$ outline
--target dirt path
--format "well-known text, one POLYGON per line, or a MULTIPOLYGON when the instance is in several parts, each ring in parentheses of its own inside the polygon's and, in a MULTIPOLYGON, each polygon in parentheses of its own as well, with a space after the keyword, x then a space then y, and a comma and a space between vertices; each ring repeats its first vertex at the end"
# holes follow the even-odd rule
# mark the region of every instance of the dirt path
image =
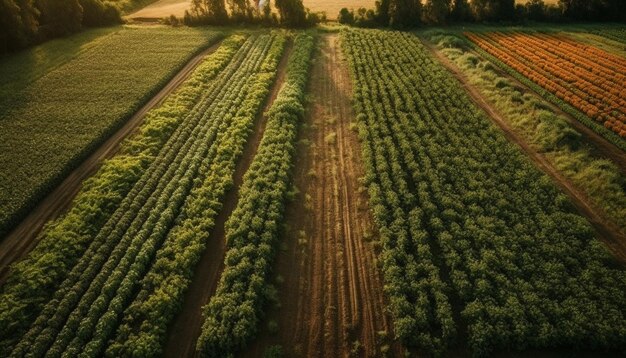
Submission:
POLYGON ((203 321, 202 314, 202 308, 215 292, 223 268, 225 249, 225 224, 238 203, 238 190, 242 183, 244 175, 247 171, 256 153, 264 132, 267 119, 264 114, 270 107, 274 101, 285 79, 288 59, 292 49, 292 43, 288 42, 284 51, 278 67, 278 72, 263 110, 256 120, 254 130, 245 147, 241 158, 237 164, 233 178, 233 186, 226 194, 223 207, 215 220, 215 226, 206 247, 194 272, 193 280, 185 294, 183 308, 172 324, 164 352, 164 356, 174 358, 195 356, 195 344, 200 334, 203 321))
POLYGON ((508 140, 518 145, 536 165, 540 170, 549 175, 558 186, 570 199, 581 215, 585 216, 596 230, 599 238, 604 242, 619 260, 626 263, 626 235, 610 220, 605 217, 602 210, 594 206, 588 197, 556 169, 547 158, 536 151, 525 141, 521 138, 504 118, 482 95, 475 87, 471 85, 466 77, 459 68, 427 41, 422 40, 425 46, 430 49, 432 54, 452 73, 462 85, 475 103, 486 112, 493 122, 501 128, 508 140))
POLYGON ((183 83, 204 58, 219 47, 220 41, 192 58, 159 92, 130 118, 125 122, 121 128, 108 139, 92 154, 66 177, 64 181, 41 201, 20 224, 9 233, 0 243, 0 285, 6 280, 10 264, 23 257, 35 247, 39 240, 38 235, 47 222, 56 218, 66 212, 74 198, 81 189, 83 181, 93 175, 99 168, 102 161, 113 156, 118 151, 120 143, 137 129, 142 123, 147 112, 161 104, 165 98, 183 83))
POLYGON ((391 323, 384 309, 382 281, 377 269, 374 250, 370 239, 375 235, 367 204, 367 197, 359 188, 359 178, 363 176, 360 159, 360 149, 356 133, 349 128, 354 115, 351 105, 351 83, 346 63, 342 56, 338 35, 329 35, 320 39, 321 51, 314 64, 309 87, 311 98, 306 120, 300 132, 300 141, 293 180, 300 192, 295 200, 288 205, 286 218, 287 228, 283 247, 278 255, 275 270, 279 281, 278 286, 281 306, 270 310, 267 322, 277 323, 278 331, 273 333, 265 327, 261 327, 260 337, 243 356, 260 357, 268 346, 280 344, 286 357, 344 357, 354 355, 370 357, 381 356, 380 349, 384 345, 394 357, 402 355, 400 345, 393 343, 391 323))

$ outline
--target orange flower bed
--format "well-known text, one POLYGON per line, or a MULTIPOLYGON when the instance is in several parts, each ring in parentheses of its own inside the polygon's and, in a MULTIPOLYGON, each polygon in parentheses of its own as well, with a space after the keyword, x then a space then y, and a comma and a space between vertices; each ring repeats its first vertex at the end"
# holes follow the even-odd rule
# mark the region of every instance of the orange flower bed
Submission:
POLYGON ((543 34, 529 34, 517 32, 506 33, 493 32, 489 33, 464 33, 468 38, 489 53, 548 91, 555 94, 558 98, 569 104, 622 137, 626 139, 626 60, 593 47, 578 43, 563 36, 543 34))

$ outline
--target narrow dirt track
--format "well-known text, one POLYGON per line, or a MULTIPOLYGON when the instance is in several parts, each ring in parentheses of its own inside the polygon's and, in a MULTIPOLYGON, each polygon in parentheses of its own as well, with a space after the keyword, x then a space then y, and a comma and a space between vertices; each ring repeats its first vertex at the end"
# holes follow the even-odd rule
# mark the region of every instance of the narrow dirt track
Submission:
POLYGON ((19 225, 12 230, 0 243, 0 286, 6 279, 10 265, 26 255, 35 247, 39 240, 39 234, 45 224, 66 212, 74 198, 80 190, 83 182, 97 171, 104 160, 111 157, 118 151, 120 143, 134 132, 141 124, 147 112, 161 104, 167 96, 175 90, 189 77, 191 73, 201 62, 207 56, 216 50, 220 46, 221 40, 217 43, 204 50, 193 58, 151 99, 129 119, 123 125, 120 129, 109 138, 94 152, 65 178, 62 183, 42 200, 19 225))
POLYGON ((598 238, 606 244, 615 257, 626 264, 626 237, 615 223, 605 217, 602 210, 596 207, 584 193, 566 178, 551 164, 547 158, 535 150, 517 134, 510 124, 503 117, 468 80, 461 70, 444 55, 439 52, 433 45, 422 39, 423 44, 430 50, 434 57, 448 69, 462 85, 470 96, 474 103, 484 110, 496 125, 501 128, 508 140, 519 146, 539 169, 551 177, 557 185, 570 199, 581 215, 585 216, 596 230, 598 238))
POLYGON ((288 42, 284 51, 278 67, 278 72, 263 110, 260 115, 256 118, 254 130, 247 142, 241 157, 236 167, 233 179, 233 186, 226 194, 223 207, 215 220, 215 226, 210 236, 205 249, 195 270, 192 283, 185 294, 182 311, 178 315, 170 329, 169 336, 164 351, 164 356, 175 358, 196 356, 195 345, 200 334, 203 321, 202 308, 215 292, 223 269, 225 249, 225 224, 237 205, 239 189, 243 181, 243 177, 251 164, 263 136, 267 120, 265 113, 273 103, 285 79, 288 59, 292 48, 292 43, 288 42))
POLYGON ((351 84, 347 64, 342 57, 338 35, 327 35, 320 39, 321 49, 313 66, 310 85, 311 99, 305 122, 301 131, 294 176, 295 185, 300 191, 297 198, 287 207, 285 245, 278 255, 275 272, 283 280, 278 286, 281 306, 270 311, 268 321, 278 323, 278 332, 273 334, 263 326, 259 338, 242 356, 260 357, 268 346, 278 344, 282 345, 284 355, 290 357, 336 357, 359 356, 370 357, 381 356, 381 347, 386 345, 391 356, 401 356, 401 347, 393 341, 391 322, 385 310, 382 281, 377 269, 373 244, 367 241, 374 235, 365 193, 359 191, 359 178, 363 175, 357 134, 349 128, 354 115, 351 105, 351 84))

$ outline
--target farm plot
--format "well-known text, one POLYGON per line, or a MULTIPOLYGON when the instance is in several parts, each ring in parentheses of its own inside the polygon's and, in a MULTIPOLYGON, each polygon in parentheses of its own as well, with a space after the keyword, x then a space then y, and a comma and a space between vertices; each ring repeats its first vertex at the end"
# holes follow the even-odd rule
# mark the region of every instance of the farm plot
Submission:
POLYGON ((197 246, 204 246, 225 191, 231 184, 234 167, 242 152, 256 117, 273 81, 286 38, 279 35, 251 36, 242 46, 242 40, 235 38, 225 44, 226 48, 215 53, 193 78, 195 82, 179 93, 173 104, 191 100, 188 107, 179 112, 170 107, 160 112, 166 124, 166 133, 154 132, 159 128, 149 127, 139 134, 147 137, 137 142, 132 140, 127 143, 129 159, 116 162, 120 167, 103 166, 115 178, 115 170, 126 171, 125 161, 144 160, 144 156, 134 151, 161 139, 161 134, 171 133, 159 148, 152 148, 154 157, 147 157, 148 164, 130 171, 137 177, 122 192, 94 191, 92 196, 79 196, 76 200, 100 200, 106 204, 109 196, 119 196, 116 202, 96 208, 94 213, 78 211, 72 220, 59 229, 58 235, 69 239, 58 242, 54 236, 46 237, 30 256, 21 263, 3 287, 0 317, 3 323, 2 348, 12 356, 54 354, 84 355, 119 354, 153 354, 160 351, 166 327, 178 308, 178 302, 189 281, 188 275, 197 259, 197 246), (74 220, 90 223, 90 215, 99 215, 98 210, 111 210, 98 228, 94 228, 86 236, 74 220), (38 279, 45 283, 35 288, 27 284, 38 279), (49 255, 55 255, 62 263, 48 260, 49 255), (113 337, 116 344, 106 346, 113 337), (138 327, 131 331, 124 327, 138 327))
POLYGON ((561 347, 623 350, 626 346, 626 275, 596 238, 589 224, 572 209, 571 205, 550 180, 539 172, 472 103, 457 81, 429 56, 417 38, 408 34, 382 31, 352 30, 343 32, 345 48, 350 61, 356 88, 354 96, 366 175, 364 179, 370 195, 370 206, 380 233, 383 248, 379 259, 382 263, 389 308, 393 315, 395 332, 406 344, 437 353, 450 349, 454 341, 463 346, 465 341, 474 355, 485 355, 498 351, 561 347))
POLYGON ((220 357, 229 356, 246 345, 258 332, 258 324, 265 311, 270 287, 270 273, 277 246, 286 201, 291 185, 291 172, 295 151, 297 130, 304 115, 305 86, 308 80, 311 55, 315 42, 315 38, 303 32, 295 38, 292 52, 287 66, 285 82, 267 113, 267 124, 256 155, 243 179, 236 208, 226 223, 226 252, 222 274, 215 293, 203 309, 205 319, 196 349, 200 356, 220 357))
MULTIPOLYGON (((46 194, 90 153, 94 150, 179 70, 194 53, 218 40, 221 36, 218 32, 191 29, 141 28, 124 27, 114 33, 95 39, 95 45, 87 44, 76 57, 64 63, 60 60, 51 60, 50 70, 26 86, 3 84, 2 88, 19 88, 16 92, 0 100, 0 122, 2 126, 0 133, 0 237, 13 226, 46 194)), ((16 66, 10 56, 2 60, 10 62, 14 70, 25 73, 31 71, 32 61, 25 61, 22 66, 16 66)), ((19 81, 31 81, 31 76, 14 75, 8 79, 19 81)), ((38 48, 28 49, 37 57, 38 48)))
POLYGON ((575 117, 621 148, 626 148, 626 81, 626 59, 605 52, 596 48, 577 43, 563 36, 536 33, 530 34, 516 32, 508 33, 492 32, 490 33, 465 33, 467 37, 482 49, 545 90, 557 104, 564 105, 566 110, 573 108, 579 111, 575 117), (603 128, 596 124, 602 124, 603 128))

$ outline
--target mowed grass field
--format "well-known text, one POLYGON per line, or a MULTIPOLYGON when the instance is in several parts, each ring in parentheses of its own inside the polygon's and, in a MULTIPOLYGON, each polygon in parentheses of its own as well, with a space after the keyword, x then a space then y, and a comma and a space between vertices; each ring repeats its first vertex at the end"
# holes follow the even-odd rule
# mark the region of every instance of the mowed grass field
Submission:
POLYGON ((118 27, 109 29, 91 31, 65 39, 52 42, 0 59, 0 122, 3 126, 0 135, 0 233, 4 233, 83 158, 96 147, 158 90, 191 56, 218 39, 217 32, 201 29, 175 29, 155 27, 118 27))

